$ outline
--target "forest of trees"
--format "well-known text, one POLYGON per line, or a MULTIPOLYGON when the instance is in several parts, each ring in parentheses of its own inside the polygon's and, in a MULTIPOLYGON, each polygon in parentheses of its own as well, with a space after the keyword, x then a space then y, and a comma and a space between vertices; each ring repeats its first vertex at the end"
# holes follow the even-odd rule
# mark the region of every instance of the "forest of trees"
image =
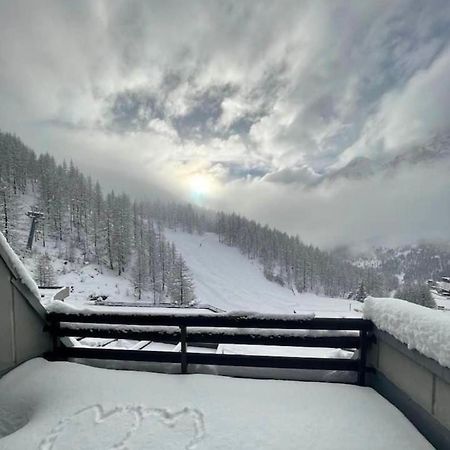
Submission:
POLYGON ((368 294, 376 296, 385 295, 392 285, 386 283, 382 273, 375 268, 369 266, 362 268, 357 266, 349 259, 334 252, 325 252, 311 245, 304 244, 298 236, 295 237, 235 214, 215 213, 188 205, 155 202, 150 204, 152 215, 161 223, 170 228, 192 233, 214 232, 225 245, 236 247, 249 258, 258 260, 263 266, 264 274, 267 279, 299 292, 314 292, 333 297, 345 297, 354 296, 362 281, 368 294))
MULTIPOLYGON (((136 295, 140 300, 144 292, 149 292, 156 303, 171 301, 179 305, 187 305, 195 299, 192 277, 182 256, 173 245, 165 239, 162 222, 154 223, 151 204, 132 201, 128 195, 111 192, 104 196, 100 185, 82 174, 73 163, 58 165, 50 155, 44 154, 38 157, 16 137, 10 134, 0 133, 0 229, 13 247, 24 250, 24 237, 17 234, 18 222, 21 218, 18 212, 18 205, 24 202, 23 196, 28 195, 26 200, 35 202, 34 207, 45 215, 38 223, 37 232, 38 244, 45 247, 56 241, 63 242, 66 260, 73 261, 76 255, 81 255, 82 263, 94 262, 101 267, 107 267, 121 276, 127 269, 131 273, 136 295)), ((44 255, 37 261, 38 283, 47 285, 52 282, 51 265, 48 255, 44 255)))
POLYGON ((18 209, 20 197, 27 195, 36 200, 36 206, 46 217, 39 222, 37 233, 40 245, 46 246, 48 240, 64 242, 66 251, 66 259, 71 260, 79 253, 84 261, 93 262, 116 272, 119 276, 126 271, 133 279, 136 297, 140 298, 147 292, 157 302, 169 300, 178 304, 187 304, 195 298, 192 276, 181 254, 164 236, 164 228, 178 229, 190 233, 215 232, 223 244, 238 248, 244 255, 261 263, 266 278, 298 292, 314 292, 333 297, 361 297, 361 285, 367 295, 379 296, 388 294, 398 288, 399 282, 397 274, 403 274, 404 280, 410 282, 447 274, 450 267, 450 251, 438 253, 436 247, 416 247, 400 254, 393 250, 377 250, 375 264, 369 260, 356 261, 345 251, 324 251, 302 242, 298 236, 293 236, 236 214, 217 213, 190 205, 157 201, 135 201, 123 193, 103 193, 100 184, 83 175, 72 162, 58 165, 49 154, 37 155, 13 135, 0 132, 0 229, 13 246, 20 246, 15 231, 19 218, 18 209))

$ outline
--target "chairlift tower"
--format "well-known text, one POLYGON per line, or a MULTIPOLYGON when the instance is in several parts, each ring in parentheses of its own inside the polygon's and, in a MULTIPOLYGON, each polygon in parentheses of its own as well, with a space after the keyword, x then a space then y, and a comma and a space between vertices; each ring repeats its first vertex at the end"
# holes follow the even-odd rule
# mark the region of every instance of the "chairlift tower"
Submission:
POLYGON ((33 244, 36 228, 38 221, 44 218, 44 214, 42 212, 35 210, 37 209, 32 209, 25 214, 32 219, 31 227, 28 239, 27 245, 27 249, 31 250, 33 244))

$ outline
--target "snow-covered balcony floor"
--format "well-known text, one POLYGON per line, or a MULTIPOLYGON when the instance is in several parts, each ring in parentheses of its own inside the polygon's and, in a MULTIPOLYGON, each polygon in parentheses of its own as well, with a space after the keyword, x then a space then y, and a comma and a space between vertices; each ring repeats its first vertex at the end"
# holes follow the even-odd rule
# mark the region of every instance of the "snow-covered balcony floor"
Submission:
POLYGON ((207 375, 174 375, 101 369, 65 362, 48 362, 43 359, 34 359, 18 367, 0 380, 0 449, 16 450, 109 449, 177 449, 229 450, 292 449, 428 449, 432 448, 413 426, 397 409, 371 389, 349 385, 303 382, 239 379, 207 375))

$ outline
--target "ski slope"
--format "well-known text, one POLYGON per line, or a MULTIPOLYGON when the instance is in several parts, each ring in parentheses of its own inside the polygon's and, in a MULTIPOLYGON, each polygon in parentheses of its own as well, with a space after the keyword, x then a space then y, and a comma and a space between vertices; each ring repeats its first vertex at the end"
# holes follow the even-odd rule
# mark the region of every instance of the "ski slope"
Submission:
POLYGON ((277 284, 269 281, 264 276, 260 264, 256 261, 252 261, 240 253, 238 249, 220 243, 216 234, 212 233, 207 233, 201 236, 166 229, 165 233, 168 240, 173 241, 182 254, 192 272, 194 277, 197 300, 201 303, 207 303, 228 311, 244 310, 271 313, 315 313, 319 316, 326 317, 353 317, 362 315, 359 310, 362 304, 354 301, 324 297, 309 293, 299 294, 277 284))

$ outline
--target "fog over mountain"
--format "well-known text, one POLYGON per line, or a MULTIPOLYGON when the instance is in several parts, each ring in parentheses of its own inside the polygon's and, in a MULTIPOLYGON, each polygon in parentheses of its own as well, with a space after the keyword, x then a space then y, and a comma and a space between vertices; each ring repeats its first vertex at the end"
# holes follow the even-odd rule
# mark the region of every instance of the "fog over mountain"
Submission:
POLYGON ((190 201, 209 208, 235 211, 302 237, 304 241, 327 247, 344 244, 397 245, 421 240, 450 239, 450 89, 450 4, 447 0, 413 1, 290 1, 276 2, 208 1, 176 2, 39 1, 0 1, 0 130, 17 133, 26 144, 40 152, 50 152, 59 161, 72 159, 84 171, 100 179, 107 188, 124 189, 140 197, 159 197, 190 201))

